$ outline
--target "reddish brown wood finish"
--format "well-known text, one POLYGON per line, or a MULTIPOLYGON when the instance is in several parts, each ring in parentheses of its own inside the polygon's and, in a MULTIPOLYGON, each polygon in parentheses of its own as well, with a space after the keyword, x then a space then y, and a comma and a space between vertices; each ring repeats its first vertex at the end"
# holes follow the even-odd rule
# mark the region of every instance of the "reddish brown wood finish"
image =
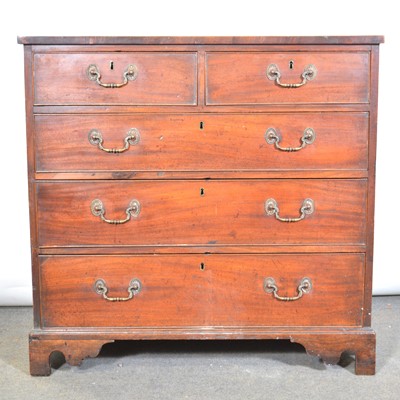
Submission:
POLYGON ((37 186, 39 242, 40 246, 95 245, 186 245, 268 244, 364 244, 366 239, 365 211, 366 207, 366 180, 286 180, 244 181, 152 181, 59 183, 55 182, 41 183, 37 186), (109 225, 91 213, 90 207, 93 199, 101 199, 106 210, 105 217, 111 219, 125 219, 125 211, 132 199, 137 199, 141 204, 140 216, 122 225, 109 225), (278 203, 281 217, 298 217, 303 200, 310 197, 315 203, 315 212, 299 222, 289 223, 277 221, 274 216, 267 216, 264 209, 265 200, 273 197, 278 203))
POLYGON ((355 373, 358 375, 375 375, 375 352, 376 340, 373 330, 350 335, 346 334, 340 335, 295 335, 291 336, 291 340, 302 344, 306 349, 309 354, 319 356, 328 364, 337 364, 344 349, 355 354, 355 373))
POLYGON ((361 326, 364 254, 341 254, 297 255, 268 256, 228 255, 106 257, 41 257, 42 307, 43 327, 116 327, 133 326, 137 327, 204 326, 361 326), (313 287, 310 293, 293 302, 279 301, 263 290, 265 277, 273 277, 279 288, 278 294, 282 296, 295 296, 301 279, 307 277, 311 279, 313 287), (126 297, 128 284, 134 278, 140 279, 143 288, 132 300, 124 302, 108 302, 94 291, 94 282, 100 278, 106 281, 109 297, 126 297))
MULTIPOLYGON (((223 51, 234 52, 258 52, 262 51, 275 52, 299 52, 299 45, 283 45, 260 44, 228 46, 202 45, 194 45, 186 44, 174 45, 168 44, 155 46, 150 44, 140 45, 126 45, 122 44, 118 45, 102 45, 65 45, 61 46, 55 45, 32 45, 32 49, 33 53, 39 53, 43 54, 48 53, 58 54, 63 53, 83 53, 91 54, 95 53, 154 52, 198 52, 219 52, 223 51)), ((370 52, 372 46, 368 44, 361 44, 349 46, 342 44, 332 44, 328 46, 315 44, 313 45, 310 44, 301 46, 301 52, 309 52, 338 53, 339 56, 342 52, 370 52)))
POLYGON ((39 278, 38 255, 37 231, 36 218, 36 189, 34 173, 35 145, 34 136, 32 133, 34 130, 34 117, 32 112, 33 104, 33 89, 32 80, 33 76, 32 53, 32 46, 28 45, 24 47, 24 61, 25 69, 24 73, 25 85, 25 99, 26 121, 26 139, 27 145, 28 173, 29 206, 30 224, 30 234, 31 256, 32 279, 33 297, 33 322, 35 328, 41 325, 40 316, 40 285, 39 278))
POLYGON ((67 246, 63 247, 40 247, 40 254, 45 255, 111 255, 150 254, 156 255, 173 254, 254 254, 276 254, 285 253, 289 254, 296 253, 329 253, 339 251, 345 253, 352 253, 365 252, 367 245, 345 245, 341 244, 321 245, 310 245, 298 244, 294 245, 286 244, 254 245, 255 244, 235 245, 192 245, 188 246, 180 245, 113 245, 100 247, 92 245, 67 246))
POLYGON ((265 340, 288 339, 304 346, 308 354, 317 356, 328 364, 334 364, 338 362, 341 355, 345 350, 355 354, 355 374, 360 375, 375 375, 375 332, 369 328, 356 329, 340 328, 298 328, 294 327, 286 328, 279 328, 257 327, 245 328, 237 327, 233 330, 228 331, 226 327, 204 328, 193 327, 177 328, 125 328, 121 329, 106 329, 98 328, 91 330, 61 330, 33 331, 30 336, 31 375, 49 375, 51 371, 49 363, 49 357, 52 352, 57 351, 67 354, 66 361, 73 365, 79 365, 85 355, 91 357, 96 355, 102 345, 117 340, 129 340, 134 337, 139 340, 178 339, 188 340, 193 339, 201 340, 210 339, 261 339, 265 340), (69 356, 73 351, 74 357, 69 356), (98 339, 86 339, 89 337, 98 339))
POLYGON ((206 103, 211 105, 238 104, 301 103, 365 103, 369 101, 369 79, 370 69, 368 52, 360 53, 342 53, 339 58, 336 53, 288 53, 284 52, 276 53, 262 52, 246 53, 227 53, 209 52, 206 59, 207 81, 207 92, 206 103), (277 64, 282 75, 281 79, 282 83, 298 83, 302 81, 301 75, 308 64, 316 65, 317 73, 316 77, 298 89, 290 89, 279 87, 275 82, 268 79, 266 74, 269 64, 277 64), (291 60, 295 63, 293 69, 288 68, 291 60))
POLYGON ((138 104, 195 105, 197 101, 196 94, 196 78, 197 60, 196 53, 125 53, 75 54, 39 54, 34 55, 35 71, 34 81, 35 89, 34 104, 44 105, 71 104, 77 105, 96 104, 138 104), (123 73, 129 64, 134 64, 137 68, 137 76, 135 80, 131 81, 124 87, 112 89, 99 86, 95 81, 90 81, 87 75, 87 70, 90 64, 96 64, 101 74, 101 81, 105 83, 121 83, 123 79, 123 73), (115 64, 112 71, 110 67, 111 60, 115 64))
POLYGON ((368 192, 367 205, 368 203, 367 218, 368 230, 367 239, 366 262, 366 277, 364 295, 364 322, 365 326, 371 326, 372 296, 372 285, 373 263, 374 237, 374 220, 375 198, 376 149, 377 141, 377 122, 378 100, 378 88, 379 66, 379 48, 376 46, 371 49, 371 96, 370 134, 368 159, 369 169, 368 192))
POLYGON ((95 36, 65 36, 61 37, 31 36, 26 37, 22 36, 18 38, 18 43, 24 44, 47 45, 119 45, 123 44, 128 45, 154 45, 161 46, 169 44, 176 45, 184 44, 197 45, 215 45, 219 46, 224 45, 250 45, 254 44, 265 45, 313 45, 317 44, 326 45, 333 45, 340 44, 353 46, 359 44, 377 44, 385 42, 383 36, 267 36, 258 36, 237 37, 227 36, 211 37, 207 36, 189 37, 160 37, 156 36, 150 37, 129 37, 117 36, 113 37, 95 36))
POLYGON ((375 335, 370 326, 372 273, 378 62, 378 44, 384 41, 381 36, 357 37, 138 38, 126 37, 37 37, 19 38, 25 45, 26 107, 35 328, 30 337, 31 375, 50 374, 49 355, 54 351, 64 352, 67 362, 78 364, 85 356, 95 356, 103 344, 114 340, 153 339, 288 339, 303 344, 308 352, 334 364, 345 349, 356 354, 356 374, 375 373, 375 335), (147 281, 155 279, 156 285, 147 284, 133 303, 143 302, 141 311, 125 312, 132 304, 111 304, 93 292, 91 281, 96 270, 110 281, 110 293, 124 294, 132 270, 141 272, 147 281), (295 295, 297 273, 310 275, 315 285, 312 292, 294 303, 280 303, 255 283, 267 270, 276 273, 281 293, 295 295), (132 119, 141 126, 141 142, 122 155, 103 154, 88 143, 86 131, 94 121, 103 134, 105 146, 119 147, 132 119), (316 142, 297 153, 281 153, 265 143, 263 136, 270 120, 282 134, 282 146, 295 146, 306 124, 317 130, 316 142), (120 226, 109 226, 89 213, 92 196, 102 198, 109 218, 121 219, 132 195, 143 203, 139 219, 120 226), (138 78, 122 89, 103 89, 86 78, 87 63, 98 63, 104 82, 121 82, 124 65, 134 61, 140 68, 138 78), (303 198, 314 197, 316 212, 299 223, 283 224, 264 214, 264 200, 275 196, 282 216, 297 217, 303 198), (272 62, 279 64, 283 82, 299 82, 304 66, 314 62, 318 70, 317 77, 299 89, 282 89, 266 78, 266 67, 272 62), (179 323, 177 327, 169 325, 149 306, 157 303, 179 323), (261 305, 271 306, 272 323, 266 320, 261 305), (82 301, 89 312, 86 317, 75 312, 82 301), (116 321, 114 327, 100 316, 100 311, 116 321), (170 293, 164 302, 153 294, 170 293), (118 320, 110 309, 124 310, 118 320), (288 69, 289 59, 295 62, 293 71, 288 69), (232 261, 244 260, 242 269, 232 261), (114 61, 114 71, 109 70, 109 61, 114 61), (178 314, 178 305, 188 310, 178 314), (205 129, 197 129, 201 120, 205 129))
POLYGON ((187 179, 198 180, 227 179, 298 179, 316 179, 331 178, 335 179, 344 178, 368 178, 368 170, 339 170, 333 169, 331 170, 241 170, 227 171, 223 170, 207 171, 123 171, 88 171, 82 172, 78 171, 62 172, 39 172, 34 174, 36 180, 41 181, 54 180, 58 181, 63 180, 77 181, 86 180, 146 180, 150 179, 165 180, 187 179))
POLYGON ((282 114, 232 114, 228 115, 212 114, 166 114, 150 115, 146 114, 118 115, 83 115, 72 118, 68 115, 35 115, 36 145, 36 171, 108 171, 117 170, 133 172, 142 171, 217 171, 304 170, 345 170, 349 173, 367 169, 368 139, 368 129, 369 119, 367 113, 346 113, 338 120, 336 113, 287 113, 282 114), (140 142, 119 155, 107 153, 90 144, 87 134, 94 128, 102 133, 105 148, 123 148, 125 136, 132 127, 140 131, 140 142), (286 147, 300 146, 303 133, 306 128, 312 128, 316 134, 316 141, 297 152, 284 152, 267 143, 264 137, 267 129, 273 127, 282 137, 280 145, 286 147))
POLYGON ((328 104, 302 104, 298 103, 295 105, 289 104, 264 104, 224 105, 203 105, 199 104, 189 108, 184 105, 176 105, 172 106, 162 105, 154 105, 150 106, 140 105, 117 105, 113 104, 105 105, 88 105, 84 106, 64 105, 35 105, 33 109, 34 115, 43 114, 73 114, 75 115, 86 114, 100 115, 105 113, 114 114, 151 113, 151 114, 168 113, 174 114, 181 113, 213 113, 230 114, 245 113, 249 114, 264 113, 284 113, 335 112, 370 112, 371 108, 369 103, 349 104, 340 104, 336 103, 328 104))
POLYGON ((113 340, 86 340, 82 341, 76 340, 70 340, 72 341, 62 339, 56 340, 44 340, 33 338, 31 337, 29 342, 30 362, 30 374, 34 376, 47 376, 51 374, 50 358, 51 354, 56 351, 63 353, 66 362, 72 366, 79 366, 85 358, 92 357, 97 357, 101 349, 104 344, 113 342, 113 340))

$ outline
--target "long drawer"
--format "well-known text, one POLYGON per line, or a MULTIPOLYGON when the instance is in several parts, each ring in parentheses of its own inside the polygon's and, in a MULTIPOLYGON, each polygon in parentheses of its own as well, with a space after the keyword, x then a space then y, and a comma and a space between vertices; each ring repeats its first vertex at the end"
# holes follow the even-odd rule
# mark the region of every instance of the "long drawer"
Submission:
POLYGON ((40 246, 149 245, 299 244, 366 244, 366 180, 318 179, 312 180, 298 179, 256 180, 236 181, 232 180, 190 181, 122 181, 42 182, 36 184, 38 236, 40 246))
POLYGON ((40 256, 42 320, 44 327, 81 327, 199 326, 357 326, 361 324, 363 298, 364 254, 317 254, 297 255, 213 255, 179 256, 40 256), (302 291, 300 298, 287 301, 275 297, 298 297, 302 291), (111 299, 133 297, 125 301, 111 301, 111 299))
POLYGON ((224 53, 214 52, 208 53, 206 58, 207 82, 206 102, 210 105, 237 104, 268 104, 291 103, 369 103, 370 89, 369 85, 370 77, 370 60, 368 52, 345 52, 228 52, 224 53), (279 86, 278 82, 283 85, 291 85, 303 84, 302 86, 289 88, 279 86))
POLYGON ((154 171, 289 170, 367 170, 369 117, 367 113, 320 113, 268 114, 229 114, 223 115, 211 114, 161 114, 151 115, 145 114, 123 115, 69 115, 35 115, 36 167, 37 171, 137 171, 154 171), (297 151, 289 151, 297 147, 297 151))
POLYGON ((119 105, 123 104, 136 105, 195 105, 197 101, 197 53, 173 52, 168 53, 158 52, 112 52, 108 53, 92 53, 44 54, 38 53, 34 55, 34 104, 39 105, 119 105), (111 85, 124 85, 120 87, 104 87, 100 85, 111 85))

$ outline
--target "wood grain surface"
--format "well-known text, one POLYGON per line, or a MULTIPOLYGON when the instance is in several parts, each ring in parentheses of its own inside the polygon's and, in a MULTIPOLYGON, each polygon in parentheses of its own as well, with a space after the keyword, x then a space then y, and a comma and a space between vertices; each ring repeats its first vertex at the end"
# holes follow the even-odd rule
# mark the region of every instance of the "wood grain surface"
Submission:
POLYGON ((72 118, 68 115, 35 115, 36 170, 41 172, 124 171, 134 172, 145 171, 229 171, 320 170, 335 170, 358 171, 367 169, 368 139, 369 118, 367 113, 344 113, 338 117, 337 113, 313 113, 221 114, 154 114, 106 115, 77 115, 72 118), (103 137, 103 146, 111 148, 123 148, 126 135, 131 128, 139 129, 140 141, 122 154, 111 154, 100 150, 89 142, 88 133, 93 129, 100 131, 103 137), (296 152, 282 152, 266 142, 265 135, 268 128, 274 128, 282 137, 280 145, 284 147, 300 147, 302 134, 306 128, 312 128, 317 136, 315 142, 296 152))
POLYGON ((207 104, 213 105, 238 104, 301 103, 364 103, 369 102, 369 84, 370 76, 369 53, 365 52, 354 53, 346 52, 339 54, 334 53, 286 52, 275 53, 267 52, 241 53, 237 52, 227 53, 209 52, 206 59, 207 81, 207 104), (279 87, 275 82, 268 79, 266 73, 269 64, 276 64, 280 69, 282 83, 298 83, 302 81, 301 75, 307 65, 312 64, 316 67, 317 71, 316 77, 301 87, 293 89, 279 87), (289 65, 290 61, 294 62, 292 70, 289 65))
POLYGON ((365 209, 366 205, 366 180, 299 180, 196 181, 129 181, 41 183, 37 184, 39 241, 40 246, 103 245, 172 245, 275 244, 364 244, 366 239, 365 209), (90 209, 93 199, 101 199, 105 208, 105 217, 111 219, 125 219, 125 211, 132 199, 137 199, 141 204, 140 216, 122 225, 110 225, 92 214, 90 209), (278 203, 281 217, 298 217, 303 200, 311 197, 315 203, 315 212, 299 222, 293 223, 280 222, 273 216, 267 216, 264 209, 265 201, 273 197, 278 203))
POLYGON ((103 344, 116 340, 168 339, 291 339, 329 363, 337 363, 343 350, 355 353, 357 375, 375 373, 375 332, 370 328, 371 316, 378 66, 378 46, 383 36, 332 37, 42 37, 18 37, 25 46, 25 76, 34 312, 34 329, 30 336, 31 375, 50 375, 50 355, 55 351, 62 351, 68 364, 77 365, 86 357, 95 357, 103 344), (130 127, 140 130, 140 142, 122 154, 106 154, 88 142, 90 129, 101 130, 106 148, 120 148, 130 127), (297 152, 281 152, 265 141, 265 131, 272 127, 280 134, 282 147, 297 147, 304 129, 314 128, 316 141, 297 152), (139 199, 142 211, 125 224, 111 226, 90 212, 91 201, 101 198, 108 220, 124 219, 130 200, 139 199), (100 278, 105 279, 111 297, 124 297, 131 278, 141 279, 142 291, 128 302, 109 302, 94 291, 94 282, 100 278), (267 66, 273 63, 279 66, 282 83, 300 83, 305 66, 313 63, 318 71, 315 78, 297 89, 282 88, 266 77, 267 66), (265 213, 265 200, 275 198, 281 217, 298 218, 303 199, 313 198, 316 210, 300 222, 284 223, 265 213), (137 65, 137 78, 120 89, 103 88, 86 76, 89 64, 97 64, 103 83, 121 83, 128 63, 137 65), (312 280, 312 290, 295 301, 281 302, 263 288, 266 276, 275 278, 279 296, 295 296, 302 277, 312 280))
POLYGON ((34 103, 42 105, 73 104, 77 105, 98 104, 159 104, 194 105, 197 101, 197 58, 196 53, 164 53, 160 52, 148 53, 140 53, 124 52, 126 53, 66 54, 34 54, 34 66, 35 70, 34 81, 35 88, 34 95, 34 103), (137 68, 137 78, 121 88, 105 88, 100 86, 94 81, 88 80, 87 71, 90 64, 96 64, 101 74, 101 81, 105 83, 121 83, 123 79, 123 73, 129 64, 134 64, 137 68), (109 68, 111 60, 113 64, 113 69, 109 68))
POLYGON ((282 45, 308 45, 319 44, 328 45, 342 44, 346 45, 369 44, 376 44, 383 43, 384 39, 383 36, 375 35, 365 36, 248 36, 244 37, 226 36, 172 36, 166 37, 154 36, 150 37, 128 36, 45 36, 18 36, 18 43, 24 44, 41 45, 83 45, 87 46, 96 45, 116 45, 120 44, 135 45, 165 45, 169 44, 176 45, 183 44, 200 45, 204 44, 219 45, 246 45, 259 44, 282 45))
POLYGON ((357 326, 361 324, 364 254, 324 254, 298 255, 254 255, 140 256, 102 256, 41 257, 41 282, 42 318, 44 327, 153 326, 259 326, 357 326), (295 296, 301 279, 307 276, 312 282, 312 291, 298 300, 290 302, 280 301, 264 291, 264 281, 265 277, 274 277, 279 289, 278 294, 282 296, 295 296), (133 278, 139 279, 143 289, 131 300, 124 302, 109 302, 94 291, 95 280, 102 278, 109 289, 108 296, 126 297, 129 283, 133 278))

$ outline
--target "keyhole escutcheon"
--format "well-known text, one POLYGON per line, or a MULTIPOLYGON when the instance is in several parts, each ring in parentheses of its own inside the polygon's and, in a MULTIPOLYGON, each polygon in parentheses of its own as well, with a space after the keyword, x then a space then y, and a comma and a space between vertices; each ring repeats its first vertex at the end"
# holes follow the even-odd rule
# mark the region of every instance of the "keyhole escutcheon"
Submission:
POLYGON ((293 69, 294 67, 294 62, 295 61, 291 60, 289 62, 289 69, 293 69))

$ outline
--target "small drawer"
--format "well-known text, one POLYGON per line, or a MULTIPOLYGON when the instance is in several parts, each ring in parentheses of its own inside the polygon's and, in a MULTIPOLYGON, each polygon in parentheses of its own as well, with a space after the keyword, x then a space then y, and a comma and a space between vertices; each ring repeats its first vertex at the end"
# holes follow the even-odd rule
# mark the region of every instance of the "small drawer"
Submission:
POLYGON ((108 115, 35 115, 36 170, 45 172, 102 171, 129 171, 134 172, 147 171, 260 171, 283 170, 367 170, 369 117, 367 113, 280 113, 276 114, 231 114, 227 115, 207 114, 186 115, 182 114, 162 114, 108 115))
POLYGON ((368 52, 307 52, 259 52, 225 53, 212 52, 208 53, 206 59, 207 83, 206 104, 211 105, 309 103, 369 103, 370 60, 368 52))
POLYGON ((303 244, 314 245, 364 245, 366 238, 366 180, 324 179, 278 179, 274 180, 262 180, 160 181, 97 181, 75 182, 43 182, 37 184, 37 213, 39 246, 48 246, 161 245, 199 245, 203 246, 224 245, 261 245, 276 244, 299 245, 303 244))
POLYGON ((34 105, 195 105, 197 101, 197 53, 166 53, 158 52, 140 53, 132 52, 114 53, 92 53, 34 54, 34 105))
POLYGON ((212 326, 360 326, 363 310, 364 254, 295 254, 291 255, 250 255, 136 256, 40 256, 41 306, 43 327, 157 327, 212 326))

